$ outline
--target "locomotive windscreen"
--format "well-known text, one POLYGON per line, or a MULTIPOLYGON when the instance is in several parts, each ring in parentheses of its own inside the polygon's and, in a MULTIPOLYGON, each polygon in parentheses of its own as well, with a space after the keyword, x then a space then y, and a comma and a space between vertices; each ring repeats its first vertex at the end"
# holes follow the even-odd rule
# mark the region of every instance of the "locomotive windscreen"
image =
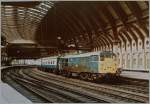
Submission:
POLYGON ((102 58, 99 59, 103 59, 104 57, 107 58, 113 58, 117 56, 113 53, 111 52, 102 52, 104 53, 100 53, 100 57, 102 58))

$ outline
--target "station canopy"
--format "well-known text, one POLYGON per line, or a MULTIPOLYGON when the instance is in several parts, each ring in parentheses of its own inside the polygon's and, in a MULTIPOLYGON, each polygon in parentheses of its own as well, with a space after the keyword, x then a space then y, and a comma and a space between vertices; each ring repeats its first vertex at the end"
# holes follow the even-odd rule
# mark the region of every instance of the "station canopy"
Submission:
POLYGON ((2 34, 6 39, 8 43, 13 44, 13 42, 17 42, 19 40, 23 40, 18 42, 29 43, 34 43, 40 46, 49 47, 69 47, 88 48, 92 49, 95 46, 107 45, 112 44, 116 41, 124 41, 128 40, 129 42, 133 37, 135 41, 139 38, 144 39, 144 37, 149 37, 148 31, 149 31, 148 21, 149 19, 149 5, 148 1, 26 1, 6 2, 2 1, 1 4, 1 22, 2 34))

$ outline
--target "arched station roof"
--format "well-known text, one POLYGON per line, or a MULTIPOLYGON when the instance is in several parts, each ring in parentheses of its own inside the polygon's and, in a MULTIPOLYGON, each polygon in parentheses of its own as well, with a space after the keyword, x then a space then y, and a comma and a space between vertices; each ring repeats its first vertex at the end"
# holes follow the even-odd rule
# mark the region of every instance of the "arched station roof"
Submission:
POLYGON ((132 40, 133 41, 137 42, 140 38, 143 43, 145 38, 149 37, 149 25, 148 21, 149 17, 149 1, 40 1, 36 2, 2 2, 1 10, 2 16, 2 35, 6 37, 7 41, 11 43, 13 41, 21 39, 25 40, 29 40, 44 46, 54 46, 58 47, 58 41, 65 46, 74 45, 74 44, 80 47, 88 47, 93 48, 97 47, 104 46, 112 47, 113 42, 128 43, 132 44, 132 40))

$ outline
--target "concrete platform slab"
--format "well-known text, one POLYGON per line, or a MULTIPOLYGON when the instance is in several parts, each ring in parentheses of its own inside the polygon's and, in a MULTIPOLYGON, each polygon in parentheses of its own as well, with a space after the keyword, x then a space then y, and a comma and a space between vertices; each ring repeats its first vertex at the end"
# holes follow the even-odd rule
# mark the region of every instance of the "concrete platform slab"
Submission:
POLYGON ((142 72, 128 71, 122 71, 121 76, 125 77, 138 79, 149 80, 149 72, 142 72))
POLYGON ((15 103, 22 104, 32 104, 32 102, 28 99, 22 95, 14 89, 7 84, 3 83, 0 83, 0 104, 7 104, 12 103, 17 104, 15 103))
POLYGON ((12 66, 1 66, 0 68, 1 70, 4 69, 11 67, 12 66))

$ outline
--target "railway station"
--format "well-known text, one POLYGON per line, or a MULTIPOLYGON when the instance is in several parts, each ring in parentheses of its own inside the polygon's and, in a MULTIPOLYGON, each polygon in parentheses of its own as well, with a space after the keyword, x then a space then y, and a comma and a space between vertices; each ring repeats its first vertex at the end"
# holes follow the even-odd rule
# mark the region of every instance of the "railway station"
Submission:
POLYGON ((83 103, 149 103, 149 81, 150 59, 150 48, 149 25, 149 0, 133 1, 58 1, 42 1, 37 0, 29 1, 7 1, 1 0, 1 65, 0 100, 3 104, 14 103, 83 103))

